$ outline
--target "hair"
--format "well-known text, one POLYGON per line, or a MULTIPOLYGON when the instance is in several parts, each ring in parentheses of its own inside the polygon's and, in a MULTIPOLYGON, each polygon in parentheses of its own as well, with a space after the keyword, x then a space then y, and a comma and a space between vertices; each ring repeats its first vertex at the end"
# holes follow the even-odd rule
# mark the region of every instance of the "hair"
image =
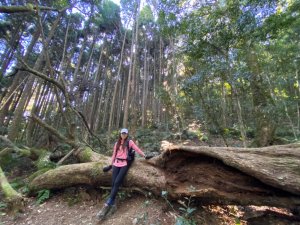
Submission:
MULTIPOLYGON (((121 145, 121 143, 122 139, 120 134, 117 142, 116 148, 117 152, 119 148, 121 145)), ((122 148, 123 150, 126 144, 126 142, 129 136, 127 136, 123 143, 122 148)))

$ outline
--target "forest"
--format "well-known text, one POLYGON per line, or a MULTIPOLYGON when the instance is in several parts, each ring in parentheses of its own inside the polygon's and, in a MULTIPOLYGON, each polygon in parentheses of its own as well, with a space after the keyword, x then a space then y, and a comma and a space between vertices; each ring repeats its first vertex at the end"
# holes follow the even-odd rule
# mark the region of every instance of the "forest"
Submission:
MULTIPOLYGON (((300 0, 122 0, 118 1, 104 0, 5 0, 0 2, 0 224, 24 224, 17 220, 35 202, 60 201, 59 196, 69 192, 84 193, 90 196, 104 195, 110 187, 111 173, 102 173, 102 168, 109 163, 113 148, 121 128, 128 128, 130 136, 151 159, 145 160, 137 157, 128 174, 124 187, 122 204, 132 201, 127 195, 132 191, 142 202, 156 202, 152 207, 165 203, 163 213, 168 212, 164 222, 155 220, 144 212, 133 224, 173 224, 179 225, 210 224, 294 224, 300 223, 300 55, 300 0), (254 217, 240 216, 240 212, 246 213, 250 206, 270 207, 262 214, 256 210, 254 217), (230 218, 208 218, 203 213, 216 207, 230 218), (273 217, 262 221, 271 210, 273 217), (278 211, 272 211, 272 207, 278 207, 278 211)), ((128 222, 108 220, 105 224, 132 224, 128 222)), ((71 220, 63 222, 52 224, 72 224, 71 220)), ((41 224, 38 220, 30 224, 41 224)), ((73 197, 73 204, 79 199, 73 197)))

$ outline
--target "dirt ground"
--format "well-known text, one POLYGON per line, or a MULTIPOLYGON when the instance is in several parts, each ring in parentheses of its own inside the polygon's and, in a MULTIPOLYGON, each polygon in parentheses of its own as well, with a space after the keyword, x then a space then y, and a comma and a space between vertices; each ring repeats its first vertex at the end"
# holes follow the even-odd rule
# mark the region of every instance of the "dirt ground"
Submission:
MULTIPOLYGON (((142 224, 147 225, 171 225, 176 223, 176 217, 181 216, 179 207, 182 207, 182 203, 185 199, 178 202, 173 202, 170 204, 163 198, 148 197, 135 193, 131 193, 120 191, 118 198, 116 213, 100 222, 96 218, 97 213, 103 205, 109 191, 91 189, 84 187, 74 187, 51 194, 53 195, 48 200, 41 204, 37 204, 36 198, 29 198, 24 212, 14 216, 1 211, 0 225, 75 225, 95 225, 99 224, 106 225, 138 225, 142 224)), ((269 225, 296 225, 300 224, 300 219, 292 216, 287 210, 267 207, 253 207, 223 206, 202 206, 198 203, 189 206, 196 209, 192 215, 193 220, 188 223, 177 223, 177 224, 190 225, 198 224, 205 225, 256 225, 260 224, 269 225)))

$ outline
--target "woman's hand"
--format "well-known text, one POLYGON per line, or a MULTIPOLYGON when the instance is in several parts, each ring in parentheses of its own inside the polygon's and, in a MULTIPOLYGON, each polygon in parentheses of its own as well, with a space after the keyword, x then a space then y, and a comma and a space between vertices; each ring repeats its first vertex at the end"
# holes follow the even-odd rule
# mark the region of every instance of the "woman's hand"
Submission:
POLYGON ((112 169, 112 165, 107 166, 103 167, 103 172, 107 172, 112 169))
POLYGON ((152 158, 154 156, 150 155, 146 155, 143 157, 147 160, 152 158))

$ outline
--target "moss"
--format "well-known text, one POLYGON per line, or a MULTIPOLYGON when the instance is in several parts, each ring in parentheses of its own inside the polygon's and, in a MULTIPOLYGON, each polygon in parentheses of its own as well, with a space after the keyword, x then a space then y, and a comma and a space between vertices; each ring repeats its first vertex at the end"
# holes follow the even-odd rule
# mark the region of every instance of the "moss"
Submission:
POLYGON ((101 173, 102 171, 103 166, 104 168, 104 164, 99 162, 98 162, 94 164, 92 168, 91 173, 92 178, 96 179, 101 173))
POLYGON ((40 155, 39 159, 35 163, 39 171, 40 170, 44 168, 55 168, 56 166, 56 164, 51 161, 50 160, 50 154, 49 152, 44 150, 40 155))
POLYGON ((20 154, 22 156, 26 157, 30 157, 31 155, 31 151, 26 149, 21 149, 20 154))
POLYGON ((19 196, 19 195, 11 186, 8 182, 6 182, 2 184, 2 189, 7 199, 13 199, 17 196, 19 196))
POLYGON ((87 148, 83 150, 82 155, 82 161, 87 162, 91 161, 92 152, 91 151, 89 148, 87 148))
POLYGON ((35 172, 31 175, 30 175, 28 179, 29 179, 29 183, 30 182, 38 176, 52 169, 53 168, 47 167, 45 168, 43 168, 35 172))
POLYGON ((11 200, 16 199, 21 197, 19 193, 12 188, 12 187, 7 180, 5 176, 3 171, 2 170, 0 166, 0 180, 1 188, 5 196, 8 200, 11 200))

